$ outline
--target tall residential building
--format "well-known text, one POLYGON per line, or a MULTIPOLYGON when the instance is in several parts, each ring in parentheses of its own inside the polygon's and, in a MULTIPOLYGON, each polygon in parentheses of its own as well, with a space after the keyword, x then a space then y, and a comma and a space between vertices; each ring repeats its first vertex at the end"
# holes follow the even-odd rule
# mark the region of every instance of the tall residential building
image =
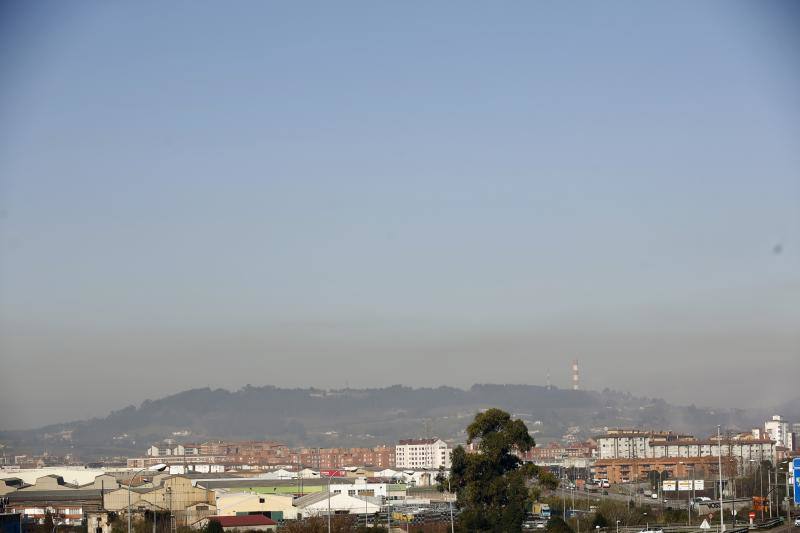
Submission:
POLYGON ((793 436, 788 422, 783 420, 780 415, 773 415, 771 420, 765 422, 764 426, 765 432, 769 438, 775 441, 777 446, 782 446, 790 450, 794 450, 793 436))
POLYGON ((397 469, 431 469, 436 470, 440 468, 449 469, 451 466, 451 450, 445 442, 440 439, 410 439, 408 440, 400 440, 395 449, 395 464, 397 469))

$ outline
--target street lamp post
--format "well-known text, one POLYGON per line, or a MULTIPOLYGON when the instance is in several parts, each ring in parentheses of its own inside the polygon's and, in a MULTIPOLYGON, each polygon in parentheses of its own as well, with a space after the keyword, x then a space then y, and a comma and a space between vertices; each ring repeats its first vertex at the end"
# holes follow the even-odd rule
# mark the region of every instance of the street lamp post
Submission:
MULTIPOLYGON (((757 463, 756 473, 759 478, 759 482, 760 492, 759 490, 760 498, 759 502, 760 512, 760 517, 763 522, 764 518, 764 513, 763 490, 763 475, 761 471, 761 462, 754 459, 750 459, 749 462, 752 463, 757 463)), ((751 495, 752 497, 755 488, 755 484, 754 484, 751 491, 751 495)))
POLYGON ((776 484, 775 488, 776 496, 776 504, 777 502, 776 511, 776 516, 780 518, 780 502, 777 488, 778 486, 778 470, 780 466, 786 464, 787 466, 787 470, 784 474, 786 491, 785 495, 786 507, 787 524, 791 526, 791 518, 789 501, 789 472, 788 467, 789 461, 787 460, 776 464, 776 484))
POLYGON ((789 496, 790 491, 789 490, 790 487, 789 482, 789 471, 788 460, 787 462, 787 472, 785 473, 786 491, 785 496, 786 506, 787 526, 791 524, 791 515, 790 510, 792 501, 789 496))
POLYGON ((331 533, 331 507, 330 503, 331 493, 331 480, 333 472, 334 471, 330 471, 328 477, 327 503, 327 533, 331 533))
POLYGON ((172 532, 174 520, 172 502, 173 504, 172 487, 170 486, 166 487, 167 505, 169 517, 168 516, 169 522, 169 531, 172 532))
POLYGON ((450 479, 448 477, 448 491, 450 495, 449 501, 450 521, 451 529, 451 533, 454 533, 453 506, 452 503, 452 497, 453 497, 451 489, 450 479))
POLYGON ((692 486, 691 497, 692 499, 689 506, 689 523, 690 527, 692 518, 691 513, 692 506, 695 500, 695 464, 691 465, 691 470, 692 474, 691 479, 692 486))
POLYGON ((139 474, 146 471, 161 472, 167 468, 167 464, 156 464, 156 465, 136 471, 130 478, 128 482, 128 487, 127 494, 128 498, 127 511, 127 529, 128 533, 131 533, 131 484, 134 478, 139 474))
POLYGON ((664 499, 663 480, 662 475, 666 473, 668 478, 668 473, 665 469, 659 472, 659 485, 657 488, 657 492, 659 501, 659 505, 660 505, 662 509, 663 514, 664 503, 664 499))
POLYGON ((692 473, 691 478, 691 490, 689 494, 688 506, 687 509, 688 523, 687 525, 691 526, 692 514, 692 506, 694 501, 695 495, 694 464, 689 464, 685 462, 681 461, 680 464, 683 464, 687 470, 690 469, 692 473))
POLYGON ((717 427, 718 462, 719 486, 720 518, 720 533, 724 532, 725 528, 724 523, 723 490, 722 475, 722 466, 721 457, 722 453, 721 432, 720 433, 721 427, 719 424, 717 427))
POLYGON ((760 502, 761 520, 763 521, 764 517, 764 513, 763 478, 763 474, 761 471, 761 463, 759 460, 758 468, 758 472, 760 488, 760 502))

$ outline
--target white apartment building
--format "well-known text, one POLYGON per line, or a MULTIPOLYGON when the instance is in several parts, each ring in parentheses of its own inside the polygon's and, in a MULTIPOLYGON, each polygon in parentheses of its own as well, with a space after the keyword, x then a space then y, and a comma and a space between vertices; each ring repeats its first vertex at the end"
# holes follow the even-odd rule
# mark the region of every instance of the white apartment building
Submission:
POLYGON ((684 438, 691 438, 690 436, 680 435, 669 432, 659 432, 628 429, 609 429, 606 434, 597 438, 599 459, 642 458, 650 457, 649 445, 651 441, 684 438))
POLYGON ((775 461, 775 442, 769 439, 757 439, 753 438, 741 439, 722 439, 721 447, 716 439, 702 440, 694 439, 670 441, 652 441, 649 445, 650 450, 647 458, 696 457, 721 456, 725 457, 730 456, 736 458, 740 467, 745 467, 751 461, 758 463, 765 460, 775 461))
POLYGON ((406 440, 400 440, 395 449, 396 459, 395 469, 427 469, 436 470, 441 467, 449 470, 451 466, 451 450, 445 442, 440 439, 410 439, 406 440))
POLYGON ((186 447, 180 444, 173 447, 167 446, 160 447, 156 445, 153 445, 147 449, 146 455, 152 457, 176 456, 193 455, 199 455, 199 447, 192 445, 186 447))
POLYGON ((688 435, 660 432, 647 432, 632 430, 610 430, 607 434, 597 438, 600 459, 623 459, 684 457, 731 456, 736 458, 742 466, 750 461, 775 460, 776 443, 769 438, 756 438, 752 436, 722 439, 721 445, 714 439, 701 440, 688 435))
POLYGON ((775 441, 778 446, 783 446, 792 451, 794 448, 793 438, 794 436, 787 421, 784 421, 780 415, 773 415, 771 420, 765 422, 764 427, 767 437, 775 441))

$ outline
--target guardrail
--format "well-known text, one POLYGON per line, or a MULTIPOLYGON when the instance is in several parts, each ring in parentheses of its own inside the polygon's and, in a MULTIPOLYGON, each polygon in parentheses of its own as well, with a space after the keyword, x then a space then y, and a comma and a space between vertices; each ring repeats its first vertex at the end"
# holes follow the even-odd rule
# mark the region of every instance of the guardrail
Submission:
MULTIPOLYGON (((670 525, 648 524, 647 527, 650 530, 663 530, 664 533, 701 533, 710 532, 712 533, 720 527, 717 525, 708 530, 701 529, 699 525, 694 525, 690 526, 684 525, 670 525)), ((644 525, 638 526, 619 526, 619 533, 638 533, 646 529, 644 525)), ((613 532, 616 531, 612 526, 608 531, 613 532)))
MULTIPOLYGON (((710 524, 710 529, 703 529, 698 525, 686 526, 688 525, 670 525, 648 524, 647 527, 650 530, 661 530, 665 533, 719 533, 720 527, 718 523, 716 524, 710 524)), ((619 526, 619 533, 638 533, 644 530, 645 526, 619 526)), ((743 527, 731 528, 731 524, 726 524, 726 528, 725 533, 747 533, 750 527, 743 527)), ((608 533, 615 533, 616 529, 612 526, 607 529, 608 533)))
POLYGON ((783 524, 783 518, 779 517, 755 523, 751 529, 769 529, 777 526, 783 524))

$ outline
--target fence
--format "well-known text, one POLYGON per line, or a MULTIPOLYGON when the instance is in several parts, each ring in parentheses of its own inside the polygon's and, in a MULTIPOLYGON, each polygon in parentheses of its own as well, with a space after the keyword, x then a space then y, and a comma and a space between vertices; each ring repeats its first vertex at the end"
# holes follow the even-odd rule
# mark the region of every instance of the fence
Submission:
MULTIPOLYGON (((643 526, 619 526, 619 533, 638 533, 646 529, 653 530, 659 530, 665 533, 720 533, 720 527, 718 523, 716 524, 710 524, 710 529, 703 529, 698 525, 688 526, 684 525, 680 526, 674 526, 653 524, 649 524, 646 528, 643 526)), ((742 527, 732 528, 731 524, 726 524, 725 533, 748 533, 749 527, 742 527)), ((616 529, 610 526, 607 530, 608 533, 616 533, 616 529)))

